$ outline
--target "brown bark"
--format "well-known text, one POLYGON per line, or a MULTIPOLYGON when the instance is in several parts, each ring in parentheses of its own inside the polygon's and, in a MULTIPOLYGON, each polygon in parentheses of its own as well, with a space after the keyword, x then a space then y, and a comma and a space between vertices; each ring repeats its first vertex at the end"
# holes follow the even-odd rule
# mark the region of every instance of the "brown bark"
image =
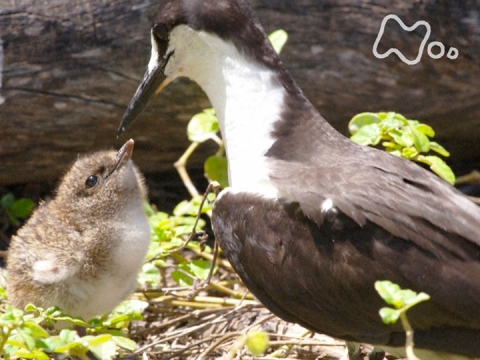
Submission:
MULTIPOLYGON (((430 124, 437 130, 437 139, 452 152, 451 163, 468 163, 472 166, 480 163, 480 25, 478 18, 480 6, 476 1, 416 1, 409 4, 399 0, 391 1, 362 2, 350 0, 251 0, 252 4, 268 33, 280 27, 289 32, 289 40, 282 53, 282 59, 308 97, 335 127, 345 133, 349 119, 356 113, 364 111, 396 111, 430 124), (418 65, 407 66, 394 53, 385 59, 377 59, 371 52, 383 18, 389 14, 396 14, 409 26, 420 20, 427 20, 432 30, 429 41, 441 41, 447 50, 454 46, 460 53, 455 61, 446 57, 436 60, 429 57, 426 50, 418 65)), ((0 0, 0 185, 57 178, 79 153, 110 147, 119 147, 126 139, 116 139, 116 130, 122 115, 144 72, 150 54, 149 27, 156 5, 146 0, 82 0, 70 1, 0 0)), ((145 172, 173 169, 173 163, 188 146, 185 131, 186 123, 192 115, 210 104, 199 88, 187 80, 177 80, 158 97, 126 134, 136 140, 135 160, 145 172)), ((396 47, 410 59, 414 59, 426 30, 419 28, 412 32, 406 32, 393 22, 389 22, 379 48, 381 53, 390 47, 396 47)), ((204 145, 192 166, 200 166, 203 156, 213 148, 204 145)))

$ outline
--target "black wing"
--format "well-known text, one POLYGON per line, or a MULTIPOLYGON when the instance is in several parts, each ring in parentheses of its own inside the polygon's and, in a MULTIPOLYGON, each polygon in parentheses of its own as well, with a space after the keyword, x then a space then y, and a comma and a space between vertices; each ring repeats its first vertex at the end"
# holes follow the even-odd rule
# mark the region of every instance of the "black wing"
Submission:
POLYGON ((322 202, 326 199, 330 199, 333 205, 362 227, 369 221, 398 237, 409 240, 440 258, 480 259, 480 208, 458 191, 437 176, 423 169, 416 164, 375 149, 362 146, 354 146, 355 151, 346 156, 336 158, 330 157, 335 163, 318 166, 316 160, 309 164, 282 161, 271 159, 271 179, 282 197, 292 202, 298 202, 305 214, 319 225, 323 222, 322 202))
POLYGON ((310 329, 346 340, 393 346, 404 346, 404 332, 400 325, 384 325, 377 313, 385 304, 373 288, 375 280, 390 280, 405 288, 427 292, 432 298, 410 310, 408 316, 416 330, 415 341, 416 347, 480 357, 480 271, 478 230, 480 226, 480 210, 456 191, 422 169, 408 177, 402 177, 376 164, 370 177, 365 178, 365 161, 358 158, 360 166, 346 168, 354 169, 349 175, 345 167, 325 169, 321 174, 316 167, 290 163, 286 166, 277 166, 271 177, 285 200, 275 200, 244 193, 225 192, 216 202, 212 221, 216 236, 227 257, 246 285, 271 311, 288 321, 296 322, 310 329), (330 199, 335 207, 326 212, 321 210, 325 199, 330 199))

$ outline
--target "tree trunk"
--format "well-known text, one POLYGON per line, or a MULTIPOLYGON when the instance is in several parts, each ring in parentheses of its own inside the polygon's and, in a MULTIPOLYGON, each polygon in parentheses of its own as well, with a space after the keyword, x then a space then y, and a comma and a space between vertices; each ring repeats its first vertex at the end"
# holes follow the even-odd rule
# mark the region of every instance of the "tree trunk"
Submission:
MULTIPOLYGON (((288 31, 289 39, 282 53, 282 59, 307 96, 336 128, 346 134, 348 120, 357 113, 365 111, 395 111, 430 124, 437 130, 437 139, 452 152, 451 162, 457 169, 466 164, 465 172, 480 164, 480 7, 479 2, 448 0, 438 2, 423 0, 413 2, 378 0, 373 3, 350 0, 250 0, 267 32, 280 28, 288 31), (376 58, 372 50, 383 19, 389 14, 395 14, 409 27, 419 20, 426 20, 431 26, 431 34, 418 65, 406 65, 395 53, 383 59, 376 58), (435 40, 445 46, 445 55, 439 59, 431 58, 427 50, 435 40), (452 46, 458 50, 458 58, 450 59, 446 54, 452 46)), ((149 27, 157 5, 147 0, 58 0, 46 1, 24 0, 0 0, 0 185, 56 179, 80 153, 111 147, 118 148, 126 138, 116 139, 116 130, 125 109, 144 73, 150 52, 149 27)), ((187 80, 180 79, 163 91, 126 134, 136 140, 135 161, 145 172, 169 170, 188 145, 185 128, 190 117, 210 104, 199 87, 187 80)), ((380 55, 391 47, 398 48, 409 60, 416 57, 426 30, 424 26, 407 33, 396 21, 388 21, 378 48, 380 55)), ((199 168, 206 153, 213 153, 213 146, 203 146, 191 165, 199 168)), ((429 52, 434 56, 442 50, 438 42, 432 44, 429 52)))

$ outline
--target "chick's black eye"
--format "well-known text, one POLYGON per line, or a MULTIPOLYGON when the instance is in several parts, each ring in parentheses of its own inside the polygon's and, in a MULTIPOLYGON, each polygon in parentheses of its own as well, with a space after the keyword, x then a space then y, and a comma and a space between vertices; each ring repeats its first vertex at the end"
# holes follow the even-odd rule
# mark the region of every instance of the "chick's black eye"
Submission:
POLYGON ((94 175, 91 175, 86 179, 85 184, 86 188, 91 188, 95 186, 98 182, 98 177, 94 175))

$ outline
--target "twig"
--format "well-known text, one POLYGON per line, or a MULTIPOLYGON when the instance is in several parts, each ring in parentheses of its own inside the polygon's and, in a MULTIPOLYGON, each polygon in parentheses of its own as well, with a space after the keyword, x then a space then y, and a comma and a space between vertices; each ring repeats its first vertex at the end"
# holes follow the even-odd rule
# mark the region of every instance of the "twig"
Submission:
POLYGON ((414 332, 407 318, 406 313, 405 311, 400 314, 400 317, 401 321, 406 333, 406 346, 405 344, 407 359, 410 360, 420 360, 414 353, 413 349, 414 347, 414 343, 413 336, 414 332))
POLYGON ((460 184, 471 183, 479 183, 480 185, 480 172, 476 170, 473 170, 472 172, 466 175, 461 176, 456 179, 455 183, 456 185, 460 184))
POLYGON ((162 303, 171 305, 176 306, 184 306, 194 308, 202 309, 207 308, 239 306, 240 304, 256 306, 260 306, 259 302, 255 300, 235 299, 218 297, 206 296, 194 296, 190 301, 186 300, 182 300, 175 298, 170 297, 166 297, 158 298, 151 301, 154 303, 162 303))
MULTIPOLYGON (((200 330, 206 327, 221 323, 227 322, 230 320, 227 318, 232 312, 237 312, 244 306, 239 306, 232 309, 227 309, 223 315, 212 314, 208 317, 214 317, 210 320, 206 322, 203 318, 203 322, 198 325, 193 325, 185 329, 172 332, 165 337, 155 341, 140 348, 135 351, 133 355, 139 354, 160 344, 192 333, 200 330)), ((250 308, 250 305, 246 305, 245 308, 250 308)))
POLYGON ((214 181, 208 185, 201 202, 199 206, 199 209, 196 216, 192 231, 186 241, 180 247, 170 251, 170 253, 172 253, 180 251, 184 249, 188 244, 198 233, 195 229, 196 229, 202 213, 202 209, 205 202, 209 193, 213 191, 214 191, 217 196, 220 186, 218 182, 214 181))
POLYGON ((225 341, 233 337, 237 336, 241 336, 243 334, 240 332, 231 332, 224 335, 219 339, 212 344, 202 353, 200 355, 198 358, 199 360, 204 358, 205 357, 216 348, 225 341))
POLYGON ((239 298, 245 299, 246 298, 250 299, 254 299, 253 295, 249 294, 242 294, 236 291, 230 289, 224 286, 219 283, 211 282, 209 285, 210 287, 222 292, 228 295, 238 299, 239 298))
POLYGON ((478 205, 480 205, 480 198, 478 197, 471 196, 467 196, 467 198, 468 198, 473 202, 478 205))
POLYGON ((182 181, 192 197, 199 195, 199 193, 193 183, 186 170, 186 164, 189 158, 195 150, 199 145, 199 142, 192 142, 187 149, 182 155, 174 164, 174 165, 177 170, 182 181))
MULTIPOLYGON (((197 248, 192 248, 191 251, 197 255, 206 259, 206 260, 213 261, 214 257, 214 255, 205 252, 201 252, 196 249, 197 248)), ((229 271, 234 271, 234 270, 230 263, 226 260, 217 258, 216 263, 229 271)))

